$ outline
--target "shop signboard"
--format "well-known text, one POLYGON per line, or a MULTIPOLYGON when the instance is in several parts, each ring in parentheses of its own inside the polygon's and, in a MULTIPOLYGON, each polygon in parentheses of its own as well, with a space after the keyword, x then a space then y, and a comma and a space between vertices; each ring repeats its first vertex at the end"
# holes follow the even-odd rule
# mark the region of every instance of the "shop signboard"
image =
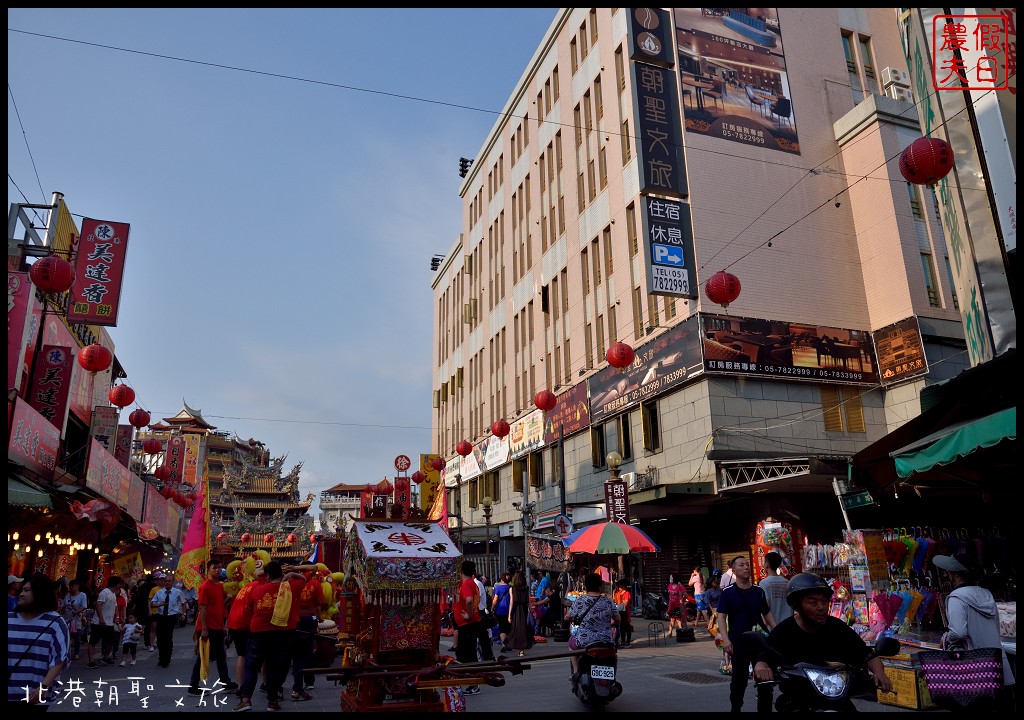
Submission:
POLYGON ((178 484, 182 482, 184 477, 185 457, 185 443, 183 438, 179 435, 175 435, 168 438, 166 443, 165 458, 165 463, 171 472, 168 482, 172 484, 178 484))
POLYGON ((126 467, 130 467, 131 443, 134 427, 129 424, 118 424, 116 432, 113 450, 114 456, 120 463, 126 467))
POLYGON ((625 8, 628 27, 629 51, 629 60, 638 60, 671 67, 674 63, 674 47, 671 34, 671 21, 668 11, 661 8, 625 8))
POLYGON ((650 193, 678 198, 686 197, 688 193, 685 162, 682 152, 682 130, 679 109, 676 76, 673 69, 632 61, 630 67, 634 97, 633 107, 637 157, 636 164, 639 175, 639 190, 642 195, 650 193))
POLYGON ((604 491, 607 522, 613 522, 621 524, 629 524, 630 519, 629 508, 629 494, 627 482, 620 479, 615 479, 604 482, 604 491))
POLYGON ((20 397, 16 397, 9 428, 10 436, 8 448, 8 459, 23 466, 46 479, 52 479, 60 444, 60 431, 20 397))
POLYGON ((63 432, 66 418, 75 357, 72 348, 53 345, 44 345, 36 364, 29 401, 36 410, 63 432))
POLYGON ((128 509, 130 505, 132 478, 132 473, 114 458, 112 454, 106 450, 98 440, 94 438, 91 442, 86 475, 86 486, 124 509, 128 509))
POLYGON ((519 458, 541 448, 544 444, 544 412, 536 409, 523 417, 511 423, 509 437, 509 455, 513 458, 519 458))
POLYGON ((924 345, 917 317, 911 316, 905 319, 873 332, 872 336, 876 350, 881 385, 886 386, 926 375, 929 369, 924 349, 924 345))
POLYGON ((861 491, 856 493, 844 494, 840 498, 843 508, 846 510, 875 505, 874 499, 868 491, 861 491))
POLYGON ((202 477, 199 471, 201 447, 200 445, 201 437, 193 433, 184 435, 184 454, 183 475, 182 482, 190 486, 195 486, 198 481, 202 477))
POLYGON ((138 522, 142 522, 143 506, 147 486, 148 487, 147 483, 135 474, 131 474, 131 482, 129 492, 128 504, 125 509, 132 518, 138 522))
POLYGON ((113 222, 84 218, 76 260, 76 279, 72 286, 67 316, 69 322, 79 322, 102 326, 116 326, 130 225, 126 223, 113 222))
POLYGON ((119 415, 119 408, 107 405, 96 405, 93 410, 90 431, 91 437, 102 445, 104 449, 108 450, 112 448, 117 430, 119 415))
POLYGON ((442 456, 432 454, 420 454, 420 470, 425 476, 425 480, 419 485, 420 501, 420 509, 426 511, 432 507, 435 495, 441 483, 441 472, 435 469, 432 464, 435 459, 442 456))
POLYGON ((699 318, 702 330, 700 338, 703 348, 703 365, 706 372, 749 375, 800 381, 878 385, 878 374, 871 334, 867 331, 774 320, 700 313, 699 318))
POLYGON ((550 445, 558 441, 560 431, 563 437, 568 437, 589 427, 590 423, 590 410, 588 398, 588 382, 581 382, 557 396, 557 403, 553 409, 545 413, 544 422, 544 445, 550 445))
POLYGON ((609 365, 588 379, 590 403, 590 421, 595 424, 678 386, 700 371, 701 367, 700 345, 697 316, 683 321, 660 336, 636 349, 633 363, 621 371, 617 368, 609 365))
POLYGON ((398 476, 394 478, 393 504, 403 507, 403 517, 407 517, 410 508, 411 498, 411 494, 410 479, 405 476, 398 476))
POLYGON ((30 325, 29 319, 30 315, 29 309, 30 305, 36 304, 34 290, 27 272, 8 271, 8 367, 9 389, 20 389, 22 374, 24 368, 23 361, 30 325))
POLYGON ((77 575, 77 568, 79 555, 62 554, 57 556, 55 568, 55 578, 66 577, 73 580, 77 575))
POLYGON ((483 471, 486 449, 488 441, 484 440, 483 442, 473 446, 473 451, 464 457, 460 457, 460 472, 463 482, 472 479, 481 475, 483 471))
POLYGON ((145 516, 144 523, 150 525, 155 528, 159 534, 164 537, 171 537, 171 532, 168 527, 168 511, 170 507, 170 502, 161 496, 158 490, 152 485, 147 484, 146 489, 145 516))
POLYGON ((485 458, 484 469, 490 471, 495 470, 508 462, 509 456, 509 440, 508 436, 501 438, 492 435, 488 440, 485 458))

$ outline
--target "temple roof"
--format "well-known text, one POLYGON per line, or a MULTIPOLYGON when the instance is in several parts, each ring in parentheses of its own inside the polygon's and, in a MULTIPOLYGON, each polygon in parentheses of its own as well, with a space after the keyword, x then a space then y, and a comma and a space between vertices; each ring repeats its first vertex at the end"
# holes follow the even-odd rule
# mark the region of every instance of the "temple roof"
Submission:
POLYGON ((329 494, 333 493, 348 492, 362 492, 366 487, 366 483, 356 484, 339 483, 324 491, 322 491, 329 494))
POLYGON ((170 418, 163 418, 164 421, 176 427, 180 427, 184 425, 192 426, 206 430, 213 430, 217 427, 206 422, 201 415, 201 410, 195 410, 189 407, 183 400, 183 407, 176 415, 170 418))

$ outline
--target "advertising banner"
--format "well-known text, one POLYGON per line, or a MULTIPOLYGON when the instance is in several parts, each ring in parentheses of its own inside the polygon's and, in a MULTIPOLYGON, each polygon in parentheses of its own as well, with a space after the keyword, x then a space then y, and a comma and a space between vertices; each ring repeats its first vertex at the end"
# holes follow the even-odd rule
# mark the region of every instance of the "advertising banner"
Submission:
POLYGON ((486 448, 489 441, 485 440, 481 443, 473 446, 473 452, 464 457, 460 457, 460 472, 463 482, 472 479, 481 475, 483 470, 486 448))
POLYGON ((168 529, 168 512, 170 505, 170 501, 162 497, 157 489, 152 485, 147 484, 145 490, 146 498, 145 505, 144 520, 145 524, 152 526, 162 537, 170 537, 171 533, 168 529))
POLYGON ((134 553, 114 559, 112 563, 115 574, 119 576, 126 582, 133 582, 141 578, 145 573, 141 556, 139 552, 134 553))
POLYGON ((52 479, 60 444, 60 431, 21 398, 17 396, 11 418, 8 459, 21 465, 47 479, 52 479))
POLYGON ((684 321, 657 338, 636 349, 633 364, 621 371, 613 366, 607 366, 589 378, 590 412, 591 423, 595 424, 679 385, 701 370, 700 346, 697 319, 693 317, 684 321))
POLYGON ((107 450, 111 450, 117 430, 119 415, 119 408, 107 405, 96 405, 93 410, 90 431, 91 437, 98 442, 107 450))
POLYGON ((128 503, 125 509, 132 518, 138 522, 141 522, 143 518, 143 506, 147 483, 135 474, 130 474, 130 483, 128 503))
POLYGON ((115 459, 126 467, 130 467, 131 441, 134 428, 129 424, 118 424, 116 432, 113 451, 115 459))
POLYGON ((129 224, 84 218, 82 222, 82 228, 76 259, 76 278, 72 287, 67 316, 68 322, 78 322, 102 326, 116 326, 129 233, 129 224))
POLYGON ((542 410, 536 409, 511 424, 509 438, 509 453, 512 458, 519 458, 544 446, 544 414, 542 410))
POLYGON ((588 396, 588 383, 580 382, 567 391, 557 396, 557 405, 545 414, 544 425, 544 444, 549 445, 558 441, 560 425, 563 438, 590 427, 590 410, 588 396))
POLYGON ((743 144, 798 154, 800 150, 778 14, 775 8, 674 8, 678 69, 684 100, 686 131, 743 144))
POLYGON ((34 376, 31 386, 31 395, 28 399, 33 408, 63 432, 66 416, 75 356, 71 348, 51 345, 44 345, 41 350, 41 355, 36 364, 34 376))
POLYGON ((553 572, 561 572, 569 568, 571 557, 560 537, 554 536, 543 536, 529 535, 527 542, 530 567, 553 572))
POLYGON ((183 477, 182 482, 190 486, 196 486, 198 475, 198 465, 200 450, 200 436, 196 434, 186 434, 184 437, 185 450, 184 457, 183 477))
POLYGON ((95 437, 91 442, 86 475, 86 486, 126 510, 130 505, 131 481, 132 475, 129 470, 118 462, 103 446, 95 437))
POLYGON ((509 437, 500 438, 492 435, 487 442, 486 453, 482 470, 491 471, 496 469, 509 461, 509 437))
POLYGON ((869 332, 834 327, 732 316, 723 316, 700 313, 705 371, 712 373, 744 374, 792 380, 853 384, 878 384, 878 375, 871 336, 869 332))
POLYGON ((27 334, 30 326, 29 317, 29 305, 35 303, 35 294, 28 273, 8 270, 8 388, 20 390, 22 371, 27 368, 24 364, 25 350, 28 340, 27 334))
POLYGON ((73 580, 77 575, 78 555, 65 555, 57 555, 55 570, 55 578, 66 577, 73 580))
POLYGON ((881 385, 891 385, 909 379, 926 375, 929 370, 917 316, 912 316, 876 331, 872 335, 877 355, 881 385))
POLYGON ((635 98, 633 107, 637 141, 637 166, 640 177, 640 193, 652 193, 674 197, 685 197, 688 193, 685 164, 682 152, 682 134, 675 72, 671 69, 638 62, 630 62, 635 98))

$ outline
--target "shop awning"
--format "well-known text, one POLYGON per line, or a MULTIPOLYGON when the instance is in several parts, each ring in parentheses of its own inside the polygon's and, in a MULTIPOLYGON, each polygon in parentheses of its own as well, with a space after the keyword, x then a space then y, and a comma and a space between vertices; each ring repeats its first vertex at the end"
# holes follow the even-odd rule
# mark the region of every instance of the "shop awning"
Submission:
POLYGON ((1004 440, 1016 438, 1016 408, 1014 407, 977 419, 954 424, 890 453, 895 462, 896 472, 903 479, 915 473, 928 471, 937 465, 945 465, 980 448, 988 448, 1004 440))
POLYGON ((14 505, 53 508, 53 503, 49 494, 27 481, 9 476, 7 501, 9 505, 14 505))

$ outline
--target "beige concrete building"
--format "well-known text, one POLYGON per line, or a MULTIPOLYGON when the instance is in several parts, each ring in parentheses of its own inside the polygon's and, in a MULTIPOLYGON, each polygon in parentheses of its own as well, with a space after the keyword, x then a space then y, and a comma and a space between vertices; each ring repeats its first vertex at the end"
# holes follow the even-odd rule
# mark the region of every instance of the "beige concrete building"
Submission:
MULTIPOLYGON (((637 122, 649 103, 636 81, 648 67, 632 57, 630 8, 560 10, 490 133, 481 143, 461 188, 464 230, 447 251, 434 280, 434 451, 450 459, 446 478, 452 510, 461 506, 467 537, 483 533, 482 499, 491 496, 504 557, 522 554, 523 476, 536 517, 560 509, 562 480, 568 513, 578 524, 602 517, 608 452, 617 450, 630 486, 631 515, 664 549, 649 557, 642 573, 653 589, 662 589, 668 571, 720 565, 723 552, 749 551, 755 524, 770 515, 818 541, 835 541, 844 524, 832 479, 846 480, 846 459, 918 413, 923 386, 953 376, 969 364, 934 197, 929 186, 907 185, 897 168, 900 152, 920 135, 913 94, 900 79, 907 69, 894 9, 668 9, 670 74, 678 82, 679 136, 687 186, 674 196, 690 213, 693 253, 688 297, 656 294, 642 206, 652 193, 643 163, 647 133, 637 122), (592 421, 564 439, 564 476, 559 478, 559 449, 549 441, 465 473, 454 447, 463 438, 477 445, 491 438, 491 422, 528 418, 538 391, 551 390, 563 400, 583 385, 592 421), (794 355, 813 352, 824 327, 855 331, 845 336, 874 376, 750 371, 759 361, 738 342, 736 364, 709 365, 722 333, 782 335, 792 346, 782 367, 797 367, 794 355), (698 358, 664 391, 655 385, 614 406, 596 407, 595 390, 607 377, 606 349, 619 340, 637 350, 634 368, 668 350, 674 329, 689 327, 698 358), (918 327, 928 369, 896 381, 881 378, 880 331, 902 321, 918 327), (739 277, 743 290, 726 310, 707 299, 702 287, 720 269, 739 277)), ((880 508, 851 509, 853 527, 871 526, 880 508)))

